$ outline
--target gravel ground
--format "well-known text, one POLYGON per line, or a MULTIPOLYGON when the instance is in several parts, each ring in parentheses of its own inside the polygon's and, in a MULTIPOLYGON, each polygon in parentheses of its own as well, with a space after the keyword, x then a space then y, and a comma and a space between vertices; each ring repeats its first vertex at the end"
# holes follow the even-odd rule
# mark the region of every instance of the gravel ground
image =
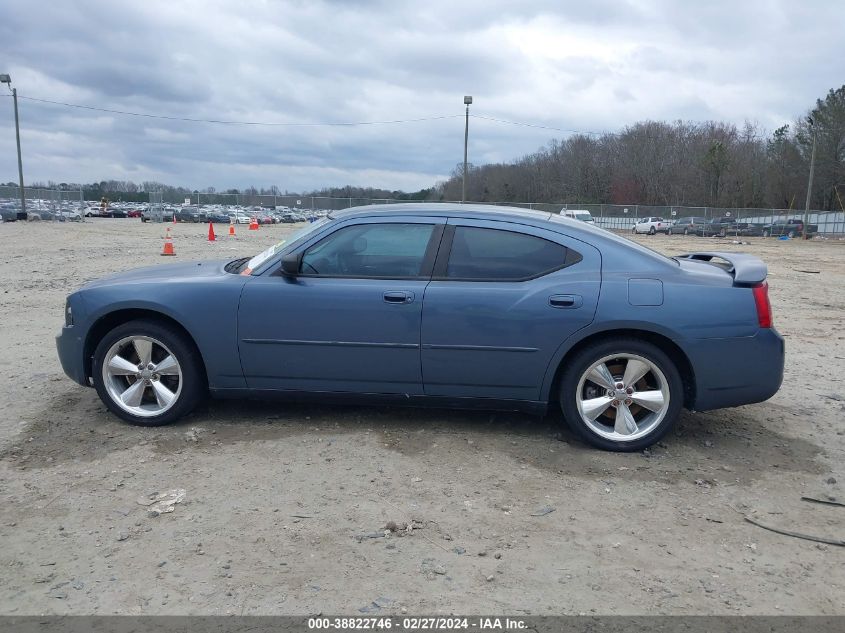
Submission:
MULTIPOLYGON (((767 403, 708 413, 684 413, 676 429, 651 451, 622 455, 591 450, 549 419, 506 413, 213 401, 176 426, 152 429, 127 426, 106 411, 93 390, 80 387, 62 375, 52 339, 61 327, 65 295, 86 281, 114 271, 160 262, 163 226, 99 219, 79 224, 0 223, 0 341, 0 604, 2 614, 302 614, 321 613, 702 614, 845 614, 845 548, 775 534, 743 521, 743 515, 788 530, 845 539, 845 507, 802 502, 801 496, 845 499, 845 392, 840 381, 845 365, 845 242, 750 240, 748 246, 717 239, 640 236, 637 240, 671 254, 715 248, 752 252, 768 262, 775 324, 787 340, 787 367, 783 389, 767 403), (184 499, 168 513, 151 512, 152 495, 184 489, 184 499)), ((291 226, 272 226, 207 243, 205 225, 176 225, 174 232, 178 259, 249 256, 281 238, 291 226)))

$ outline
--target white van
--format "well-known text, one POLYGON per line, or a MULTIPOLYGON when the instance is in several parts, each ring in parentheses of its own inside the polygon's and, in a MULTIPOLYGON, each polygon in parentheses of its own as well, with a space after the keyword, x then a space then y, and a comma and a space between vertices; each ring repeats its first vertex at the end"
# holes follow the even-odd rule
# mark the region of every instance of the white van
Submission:
POLYGON ((591 214, 588 210, 569 209, 565 209, 561 211, 561 216, 585 222, 589 224, 595 224, 594 220, 591 214))

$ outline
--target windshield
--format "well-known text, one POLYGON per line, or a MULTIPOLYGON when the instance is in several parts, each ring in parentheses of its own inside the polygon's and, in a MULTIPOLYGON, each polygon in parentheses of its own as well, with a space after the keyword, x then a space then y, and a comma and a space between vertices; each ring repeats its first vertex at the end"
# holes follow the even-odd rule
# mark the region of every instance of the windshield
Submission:
POLYGON ((283 247, 299 242, 330 221, 328 217, 324 217, 295 231, 285 239, 280 241, 272 246, 251 258, 247 263, 246 267, 242 274, 249 274, 280 252, 283 247))
POLYGON ((593 219, 590 213, 578 213, 574 215, 576 219, 582 221, 589 222, 593 221, 593 219))

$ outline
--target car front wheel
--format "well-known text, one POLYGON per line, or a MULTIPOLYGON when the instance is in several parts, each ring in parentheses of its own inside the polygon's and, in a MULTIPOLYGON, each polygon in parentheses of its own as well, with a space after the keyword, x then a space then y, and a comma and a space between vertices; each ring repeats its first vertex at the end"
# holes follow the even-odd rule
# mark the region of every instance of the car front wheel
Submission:
POLYGON ((679 372, 670 358, 658 347, 645 341, 621 337, 600 342, 582 349, 567 363, 560 382, 560 403, 565 421, 572 430, 591 445, 607 450, 627 452, 641 450, 655 443, 668 432, 679 416, 683 399, 683 384, 679 372))
POLYGON ((174 327, 153 321, 137 320, 120 325, 106 335, 97 346, 94 353, 93 378, 98 395, 111 412, 129 423, 144 426, 158 426, 171 423, 190 412, 201 400, 207 387, 199 354, 191 342, 174 327))

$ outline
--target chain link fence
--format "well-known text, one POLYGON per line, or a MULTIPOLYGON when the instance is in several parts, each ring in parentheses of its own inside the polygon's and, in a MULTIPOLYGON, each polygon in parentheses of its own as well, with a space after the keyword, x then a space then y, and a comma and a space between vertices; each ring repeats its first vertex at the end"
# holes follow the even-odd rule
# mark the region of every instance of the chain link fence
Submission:
MULTIPOLYGON (((86 206, 82 190, 65 190, 24 187, 26 205, 27 219, 34 220, 51 220, 60 221, 84 219, 86 206)), ((20 187, 0 186, 0 211, 3 221, 21 219, 21 200, 20 187)))
MULTIPOLYGON (((430 201, 341 197, 307 196, 293 194, 223 193, 184 193, 169 191, 149 193, 149 203, 111 203, 130 208, 146 209, 148 218, 158 222, 165 217, 170 218, 175 211, 187 208, 203 215, 215 209, 227 214, 242 210, 248 214, 276 212, 305 220, 329 212, 359 206, 398 203, 413 203, 424 204, 430 201)), ((597 226, 614 231, 631 231, 636 222, 656 216, 670 223, 683 218, 699 218, 702 224, 718 218, 729 218, 735 220, 738 226, 749 225, 727 232, 731 234, 755 236, 764 234, 767 226, 803 217, 803 211, 788 209, 733 208, 641 205, 579 204, 516 202, 486 202, 485 204, 508 206, 557 214, 567 210, 589 210, 597 226)), ((99 207, 100 201, 84 202, 83 191, 26 188, 27 211, 41 216, 41 219, 62 219, 62 213, 79 209, 84 217, 86 210, 99 207)), ((817 234, 829 238, 845 238, 845 211, 809 211, 808 223, 818 226, 817 234)), ((0 187, 0 208, 5 218, 20 209, 20 196, 18 187, 0 187)))
MULTIPOLYGON (((788 219, 803 219, 803 211, 787 209, 697 207, 638 205, 611 205, 572 204, 561 207, 568 210, 581 209, 589 211, 594 218, 597 225, 610 230, 630 231, 637 222, 653 217, 658 217, 668 222, 673 222, 683 218, 699 218, 698 222, 703 224, 715 219, 725 218, 735 220, 739 228, 733 231, 740 235, 761 235, 767 231, 766 227, 785 223, 788 219)), ((817 233, 826 237, 845 237, 845 211, 823 211, 811 210, 808 214, 808 224, 817 226, 817 233)), ((533 208, 547 207, 550 205, 534 205, 533 208)))

